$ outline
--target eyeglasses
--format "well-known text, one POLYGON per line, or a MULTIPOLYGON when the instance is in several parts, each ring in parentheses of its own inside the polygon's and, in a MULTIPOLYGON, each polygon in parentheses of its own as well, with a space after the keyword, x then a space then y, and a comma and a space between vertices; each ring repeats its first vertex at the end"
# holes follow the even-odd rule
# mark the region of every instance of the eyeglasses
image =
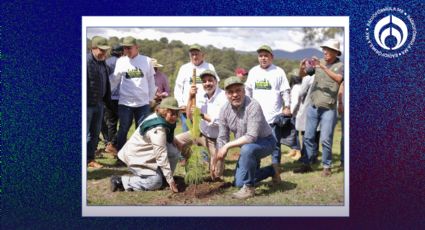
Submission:
POLYGON ((175 116, 179 116, 180 112, 179 110, 169 110, 170 115, 175 116))
POLYGON ((132 49, 132 46, 124 46, 123 49, 132 49))

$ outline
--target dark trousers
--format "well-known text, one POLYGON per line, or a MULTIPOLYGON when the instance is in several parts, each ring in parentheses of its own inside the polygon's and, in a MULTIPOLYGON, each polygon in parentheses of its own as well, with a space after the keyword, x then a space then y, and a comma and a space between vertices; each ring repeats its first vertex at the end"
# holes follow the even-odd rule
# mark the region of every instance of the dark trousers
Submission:
POLYGON ((91 162, 90 161, 95 159, 95 152, 97 148, 99 137, 101 126, 103 114, 103 102, 98 102, 100 103, 94 106, 87 106, 87 158, 87 162, 91 162))
POLYGON ((150 106, 149 104, 139 107, 131 107, 123 105, 119 104, 121 105, 118 105, 118 109, 119 119, 120 123, 117 136, 117 147, 118 151, 123 147, 127 139, 127 135, 133 120, 133 118, 136 125, 136 129, 143 120, 145 118, 150 114, 150 106))
POLYGON ((106 143, 104 144, 110 143, 115 146, 117 145, 117 130, 119 117, 118 112, 118 100, 112 100, 111 103, 112 108, 104 107, 104 118, 102 124, 102 134, 104 138, 106 143))

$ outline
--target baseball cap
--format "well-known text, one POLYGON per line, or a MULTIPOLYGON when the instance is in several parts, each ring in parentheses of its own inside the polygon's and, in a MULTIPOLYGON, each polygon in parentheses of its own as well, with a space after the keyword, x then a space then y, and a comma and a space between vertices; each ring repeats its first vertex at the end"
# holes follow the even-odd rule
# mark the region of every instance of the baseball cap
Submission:
POLYGON ((189 48, 189 51, 196 50, 201 51, 201 47, 199 45, 195 44, 193 46, 192 44, 189 48))
POLYGON ((261 46, 257 49, 257 53, 259 53, 261 51, 266 51, 272 54, 273 54, 271 47, 267 45, 263 45, 261 46))
POLYGON ((136 40, 135 38, 131 36, 128 36, 124 38, 122 43, 120 44, 123 46, 133 46, 137 45, 136 40))
POLYGON ((226 89, 230 86, 236 84, 244 85, 244 84, 239 78, 235 76, 232 76, 228 78, 224 81, 224 89, 226 89))
POLYGON ((110 47, 107 42, 107 39, 103 37, 99 36, 96 36, 92 38, 91 47, 94 48, 98 48, 103 50, 107 50, 111 48, 110 47))
POLYGON ((213 76, 217 79, 215 80, 218 80, 218 76, 217 75, 214 71, 208 69, 204 71, 200 74, 200 78, 202 79, 202 77, 209 75, 213 76))
POLYGON ((159 108, 162 108, 174 110, 180 110, 179 106, 178 108, 178 104, 177 100, 173 97, 167 97, 165 98, 161 101, 161 102, 159 106, 159 108))

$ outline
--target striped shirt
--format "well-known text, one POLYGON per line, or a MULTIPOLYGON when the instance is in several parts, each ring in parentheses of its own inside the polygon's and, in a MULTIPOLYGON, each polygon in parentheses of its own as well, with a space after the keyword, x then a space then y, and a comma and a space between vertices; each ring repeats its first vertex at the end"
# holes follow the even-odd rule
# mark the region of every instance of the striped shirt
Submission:
POLYGON ((272 135, 272 130, 267 122, 264 117, 263 112, 260 105, 256 100, 249 97, 245 96, 244 102, 240 109, 238 110, 231 106, 229 102, 224 105, 220 112, 219 131, 217 142, 217 148, 223 147, 229 140, 230 132, 233 132, 235 136, 235 139, 245 136, 251 143, 256 141, 258 137, 259 138, 268 137, 266 136, 272 135))

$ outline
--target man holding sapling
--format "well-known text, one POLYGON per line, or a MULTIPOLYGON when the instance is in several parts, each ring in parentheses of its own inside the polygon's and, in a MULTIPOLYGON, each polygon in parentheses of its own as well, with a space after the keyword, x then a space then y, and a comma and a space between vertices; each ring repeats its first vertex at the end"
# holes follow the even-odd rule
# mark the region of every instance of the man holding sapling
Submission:
MULTIPOLYGON (((176 136, 177 139, 184 143, 184 145, 191 144, 199 144, 207 148, 211 161, 210 166, 214 160, 215 162, 216 154, 216 141, 219 131, 219 123, 218 125, 220 109, 227 103, 224 91, 217 87, 218 83, 218 76, 214 71, 206 70, 199 75, 202 81, 202 87, 205 94, 196 97, 198 89, 195 85, 192 85, 189 94, 189 102, 186 111, 189 118, 192 119, 193 109, 192 98, 197 98, 196 105, 201 111, 201 115, 200 128, 201 136, 195 138, 191 138, 190 131, 182 133, 176 136)), ((217 161, 217 166, 214 171, 210 169, 212 180, 219 180, 223 176, 224 166, 223 160, 217 161)), ((189 157, 187 153, 182 153, 185 157, 189 157)))

